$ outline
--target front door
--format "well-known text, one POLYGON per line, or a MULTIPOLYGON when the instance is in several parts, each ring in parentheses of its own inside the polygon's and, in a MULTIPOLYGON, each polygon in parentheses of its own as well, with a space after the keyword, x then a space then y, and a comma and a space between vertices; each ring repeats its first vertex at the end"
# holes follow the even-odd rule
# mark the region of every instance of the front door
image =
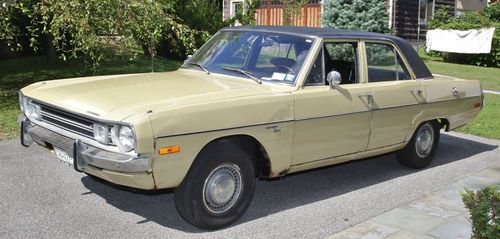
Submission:
POLYGON ((320 51, 303 87, 293 93, 295 101, 295 130, 292 157, 292 166, 353 153, 366 150, 370 129, 371 114, 369 102, 364 96, 370 93, 367 84, 360 84, 358 41, 351 42, 326 42, 320 51), (339 72, 342 79, 341 84, 332 90, 325 80, 325 75, 332 70, 339 72))

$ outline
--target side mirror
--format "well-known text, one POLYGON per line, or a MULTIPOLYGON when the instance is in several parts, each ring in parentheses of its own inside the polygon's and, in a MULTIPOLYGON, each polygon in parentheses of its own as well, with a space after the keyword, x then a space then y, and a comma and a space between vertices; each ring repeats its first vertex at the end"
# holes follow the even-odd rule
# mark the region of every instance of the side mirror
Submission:
POLYGON ((185 64, 193 55, 189 54, 191 55, 187 55, 187 57, 184 61, 185 64))
POLYGON ((328 81, 331 88, 333 89, 337 87, 341 82, 341 74, 339 72, 332 70, 334 71, 330 71, 327 75, 327 81, 328 81))

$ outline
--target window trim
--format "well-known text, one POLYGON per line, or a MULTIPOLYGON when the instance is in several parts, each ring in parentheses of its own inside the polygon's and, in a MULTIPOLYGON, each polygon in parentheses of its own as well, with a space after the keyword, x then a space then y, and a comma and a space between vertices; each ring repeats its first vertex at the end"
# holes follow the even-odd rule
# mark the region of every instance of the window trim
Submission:
POLYGON ((310 87, 327 86, 326 83, 324 52, 323 53, 322 63, 323 85, 316 84, 312 85, 305 84, 309 75, 312 69, 314 63, 320 51, 324 51, 324 43, 357 43, 358 50, 357 51, 358 56, 357 65, 359 73, 359 80, 356 84, 364 83, 363 79, 364 75, 363 70, 360 63, 364 62, 361 47, 363 43, 362 39, 350 38, 322 38, 319 44, 319 48, 314 54, 313 59, 309 65, 306 70, 306 73, 302 82, 300 86, 302 88, 306 87, 310 87))
MULTIPOLYGON (((375 40, 369 39, 367 40, 363 39, 361 41, 363 45, 362 49, 364 58, 363 59, 363 63, 364 67, 363 68, 365 81, 363 82, 368 83, 382 83, 380 82, 371 82, 369 81, 368 72, 368 67, 366 51, 366 43, 376 43, 389 45, 396 49, 396 52, 403 62, 402 62, 408 71, 410 75, 410 79, 407 80, 416 80, 416 78, 412 68, 410 66, 406 58, 406 57, 399 48, 399 47, 390 41, 382 40, 375 40)), ((393 81, 384 81, 387 82, 395 82, 393 81)))

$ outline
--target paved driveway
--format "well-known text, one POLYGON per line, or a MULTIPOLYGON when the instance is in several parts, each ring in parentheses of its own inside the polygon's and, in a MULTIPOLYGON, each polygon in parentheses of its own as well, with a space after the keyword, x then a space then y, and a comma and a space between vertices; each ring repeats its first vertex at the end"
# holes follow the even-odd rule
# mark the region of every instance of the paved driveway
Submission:
POLYGON ((233 227, 213 232, 201 231, 185 223, 176 212, 172 192, 143 193, 114 186, 73 171, 40 147, 35 146, 25 149, 15 141, 0 142, 0 238, 130 237, 203 238, 223 237, 230 238, 272 238, 295 237, 322 238, 408 202, 445 187, 451 183, 500 161, 500 141, 488 140, 480 138, 453 133, 442 136, 439 150, 432 165, 424 170, 412 170, 404 168, 398 164, 393 154, 288 176, 284 180, 258 181, 253 202, 244 216, 233 227))

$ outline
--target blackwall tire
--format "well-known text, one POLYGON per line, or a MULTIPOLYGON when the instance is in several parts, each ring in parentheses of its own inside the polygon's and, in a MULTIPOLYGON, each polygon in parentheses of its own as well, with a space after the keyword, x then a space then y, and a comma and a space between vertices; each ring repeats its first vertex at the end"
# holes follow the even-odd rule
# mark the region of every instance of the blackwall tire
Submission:
POLYGON ((200 228, 210 230, 214 230, 229 226, 239 219, 244 213, 248 207, 252 199, 255 187, 255 170, 252 162, 252 158, 242 149, 232 144, 219 142, 210 145, 196 158, 186 177, 178 188, 175 189, 175 202, 178 213, 189 223, 200 228))
POLYGON ((410 141, 408 143, 406 147, 396 153, 397 158, 399 162, 403 165, 411 168, 420 169, 427 167, 431 162, 437 149, 439 141, 440 135, 440 124, 436 121, 429 121, 421 124, 416 130, 410 141))

